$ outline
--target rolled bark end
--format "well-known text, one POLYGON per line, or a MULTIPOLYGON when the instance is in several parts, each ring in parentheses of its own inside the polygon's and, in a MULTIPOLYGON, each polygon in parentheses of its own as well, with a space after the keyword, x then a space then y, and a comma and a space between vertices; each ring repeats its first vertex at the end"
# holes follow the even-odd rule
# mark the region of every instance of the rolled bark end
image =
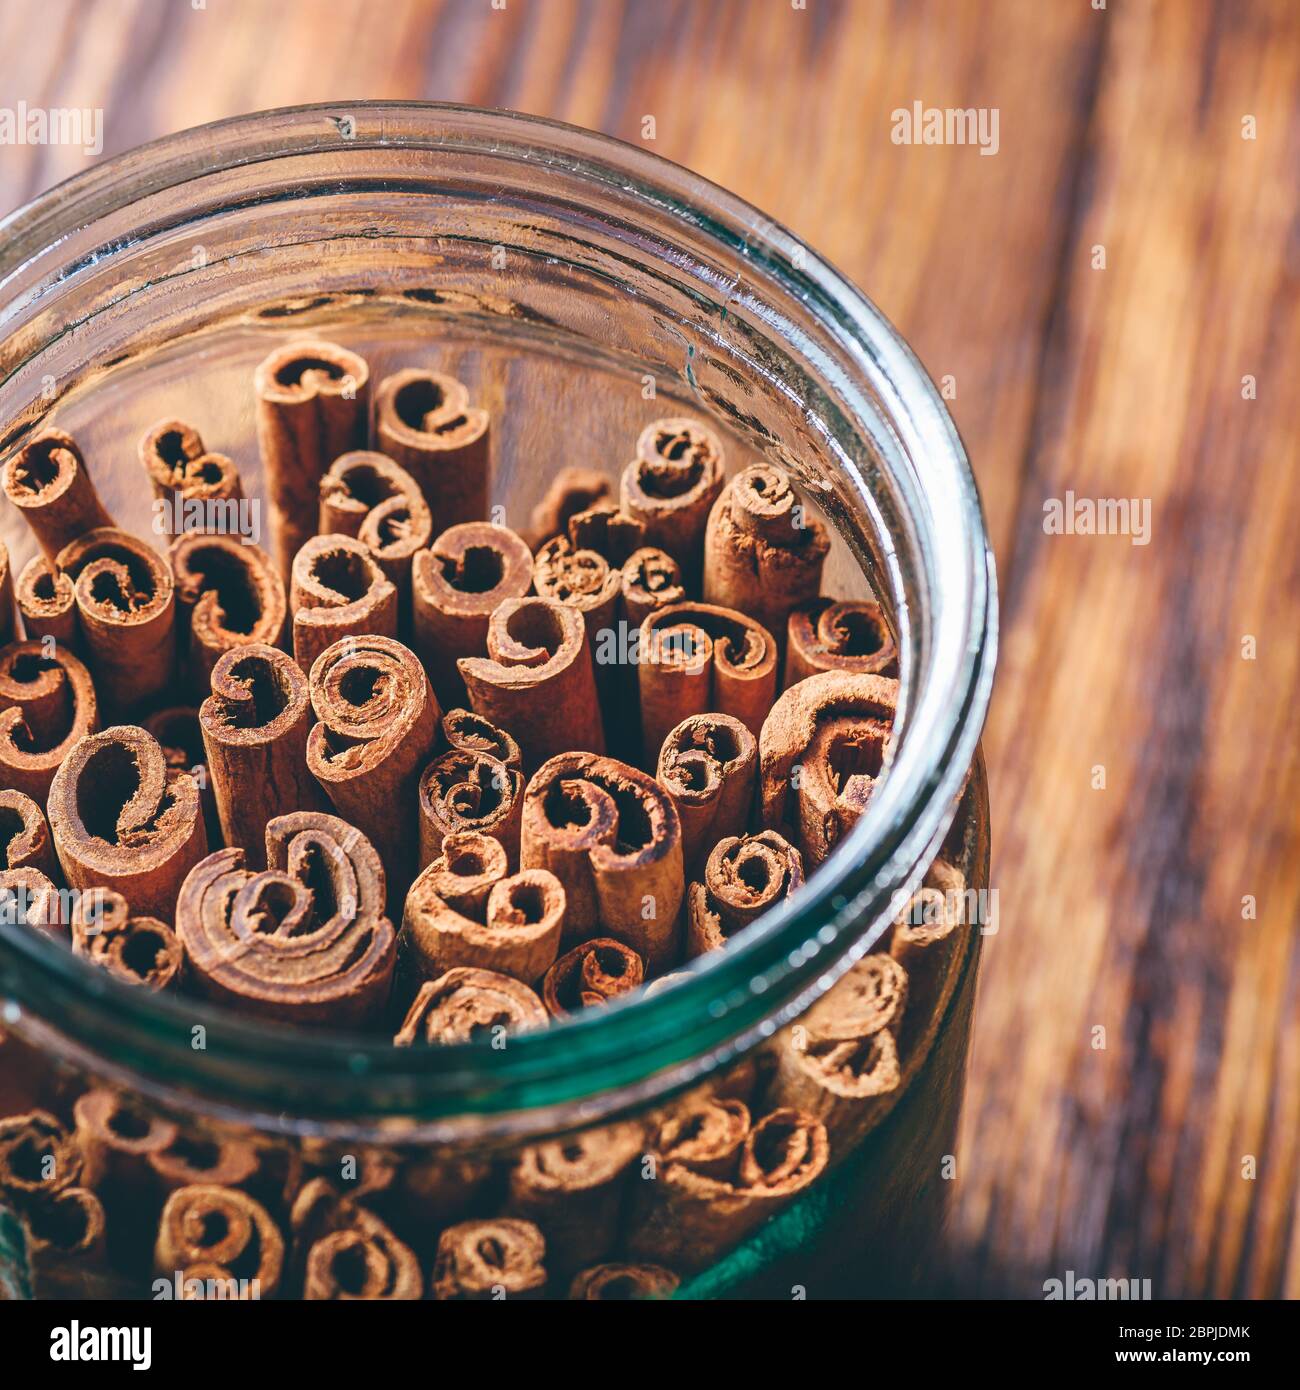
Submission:
POLYGON ((61 648, 76 648, 79 638, 76 600, 72 580, 52 565, 42 554, 30 559, 18 576, 15 592, 16 599, 28 639, 37 641, 46 637, 52 637, 61 648))
POLYGON ((213 1184, 202 1184, 178 1189, 169 1196, 163 1208, 154 1249, 154 1272, 167 1278, 229 1281, 248 1290, 247 1297, 272 1298, 279 1289, 284 1259, 283 1237, 268 1213, 254 1198, 238 1190, 213 1184))
POLYGON ((9 786, 42 805, 46 803, 53 778, 79 741, 99 728, 99 709, 91 674, 76 656, 56 643, 51 647, 41 641, 26 641, 0 649, 0 772, 9 786))
POLYGON ((169 523, 163 528, 167 535, 193 529, 213 529, 203 509, 197 509, 203 525, 193 528, 186 525, 186 502, 198 503, 238 501, 243 498, 242 481, 237 467, 229 457, 206 450, 199 432, 194 427, 180 420, 168 419, 157 423, 146 432, 139 444, 140 461, 149 479, 155 498, 173 503, 173 508, 162 510, 169 523), (174 505, 177 500, 182 504, 178 509, 174 505))
POLYGON ((710 713, 689 716, 667 733, 658 755, 657 778, 674 798, 682 821, 684 867, 687 877, 692 876, 720 839, 746 833, 753 807, 757 770, 757 740, 747 726, 734 716, 710 713))
POLYGON ((569 1299, 577 1301, 634 1301, 670 1298, 680 1285, 680 1279, 673 1271, 648 1263, 607 1263, 579 1272, 570 1286, 569 1299))
POLYGON ((431 1296, 436 1300, 485 1300, 497 1297, 541 1297, 547 1277, 545 1267, 546 1249, 543 1235, 533 1223, 524 1220, 501 1218, 460 1223, 445 1230, 439 1238, 431 1284, 431 1296))
POLYGON ((46 429, 28 442, 8 460, 0 477, 0 487, 9 501, 23 513, 46 559, 53 564, 64 547, 88 532, 115 525, 100 501, 77 443, 68 433, 57 429, 46 429))
POLYGON ((624 469, 620 483, 620 503, 623 510, 645 524, 645 543, 663 549, 677 561, 693 591, 700 577, 701 546, 710 512, 723 487, 725 478, 723 446, 715 433, 702 423, 686 418, 671 417, 650 422, 639 435, 633 460, 624 469))
POLYGON ((609 497, 612 491, 612 482, 606 474, 598 470, 583 467, 565 466, 553 477, 541 501, 532 509, 527 537, 531 548, 536 549, 557 535, 567 535, 569 519, 609 497))
POLYGON ((398 592, 364 543, 346 535, 312 536, 293 557, 289 604, 291 614, 294 657, 307 672, 329 646, 345 638, 396 637, 398 626, 398 592))
POLYGON ((819 598, 792 610, 787 621, 787 644, 784 683, 786 689, 812 674, 832 670, 897 677, 899 673, 897 646, 881 605, 874 600, 834 600, 819 598))
POLYGON ((153 991, 165 990, 178 984, 183 964, 183 951, 178 938, 169 926, 155 917, 134 915, 122 894, 106 889, 90 889, 81 894, 73 911, 71 927, 73 951, 127 984, 138 985, 153 991))
POLYGON ((625 944, 612 938, 593 938, 568 951, 547 971, 542 988, 543 1000, 549 1013, 556 1018, 568 1017, 586 1008, 597 1007, 638 988, 645 980, 645 964, 641 956, 625 944))
POLYGON ((708 857, 702 881, 691 885, 688 896, 687 951, 691 957, 723 948, 731 937, 798 890, 805 881, 800 853, 775 831, 763 831, 753 835, 727 837, 718 843, 708 857))
POLYGON ((32 798, 17 790, 8 788, 0 791, 0 870, 35 869, 49 877, 56 873, 56 865, 52 839, 44 812, 32 798))
POLYGON ((497 972, 459 966, 422 985, 393 1041, 399 1046, 456 1044, 483 1038, 489 1039, 508 1033, 545 1027, 549 1021, 546 1010, 533 990, 520 981, 497 972))

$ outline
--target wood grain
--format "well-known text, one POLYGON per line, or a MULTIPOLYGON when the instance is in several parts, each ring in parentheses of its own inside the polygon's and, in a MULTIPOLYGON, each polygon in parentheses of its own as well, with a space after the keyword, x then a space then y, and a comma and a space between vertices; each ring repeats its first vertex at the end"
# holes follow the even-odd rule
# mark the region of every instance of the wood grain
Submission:
MULTIPOLYGON (((699 0, 476 0, 190 5, 149 0, 11 0, 0 11, 0 90, 31 105, 104 107, 106 155, 181 127, 267 106, 350 97, 421 97, 513 106, 641 141, 643 116, 655 116, 655 149, 744 195, 853 275, 905 333, 935 378, 953 378, 952 408, 976 466, 998 555, 1004 611, 1003 661, 987 735, 1001 932, 988 940, 957 1183, 954 1264, 960 1289, 1040 1295, 1043 1279, 1077 1275, 1151 1278, 1158 1296, 1300 1294, 1300 1228, 1295 1219, 1300 1119, 1300 751, 1292 693, 1300 676, 1297 427, 1300 116, 1300 11, 1286 1, 1085 4, 807 0, 807 7, 699 0), (911 103, 999 109, 1000 152, 891 144, 891 111, 911 103), (1151 499, 1151 541, 1043 534, 1043 502, 1077 496, 1151 499)), ((85 163, 77 150, 0 147, 0 207, 10 208, 85 163)))

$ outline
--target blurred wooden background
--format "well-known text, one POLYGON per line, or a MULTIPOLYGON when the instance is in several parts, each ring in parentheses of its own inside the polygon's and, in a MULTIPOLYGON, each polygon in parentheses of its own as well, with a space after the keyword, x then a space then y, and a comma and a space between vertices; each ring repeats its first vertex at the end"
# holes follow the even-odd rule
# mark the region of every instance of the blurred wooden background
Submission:
MULTIPOLYGON (((1157 1296, 1300 1294, 1300 818, 1300 753, 1295 694, 1300 678, 1300 403, 1300 5, 1262 0, 1004 0, 805 0, 320 0, 6 0, 0 11, 0 91, 5 105, 103 107, 106 155, 185 126, 270 106, 354 97, 447 99, 525 109, 640 141, 644 115, 655 116, 655 150, 737 191, 830 257, 863 286, 913 344, 934 377, 954 379, 953 409, 978 474, 999 562, 1004 632, 999 682, 987 731, 1001 932, 989 939, 957 1182, 953 1289, 1041 1297, 1043 1279, 1075 1275, 1152 1278, 1157 1296), (919 100, 931 107, 997 107, 1000 150, 891 144, 891 111, 919 100), (1151 499, 1151 541, 1043 534, 1044 501, 1075 495, 1151 499)), ((78 150, 0 146, 0 208, 9 209, 85 164, 78 150)))

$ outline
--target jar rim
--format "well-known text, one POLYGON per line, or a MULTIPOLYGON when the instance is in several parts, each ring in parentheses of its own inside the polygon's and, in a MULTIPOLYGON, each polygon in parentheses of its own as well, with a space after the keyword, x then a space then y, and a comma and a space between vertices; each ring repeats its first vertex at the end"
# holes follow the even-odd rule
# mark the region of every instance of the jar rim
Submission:
POLYGON ((17 295, 37 293, 67 235, 144 198, 219 170, 347 146, 423 150, 549 163, 596 185, 609 185, 745 260, 764 293, 798 300, 817 317, 881 400, 911 456, 925 460, 916 528, 941 596, 919 692, 907 707, 906 738, 861 819, 797 895, 770 911, 729 948, 689 963, 674 988, 621 1001, 545 1030, 514 1035, 503 1055, 486 1040, 430 1049, 401 1049, 382 1039, 271 1028, 208 1005, 133 989, 27 931, 0 924, 4 1021, 50 1031, 69 1052, 121 1076, 135 1088, 184 1104, 197 1084, 205 1110, 255 1111, 270 1128, 365 1129, 442 1142, 473 1134, 514 1133, 590 1121, 686 1084, 768 1036, 822 992, 884 933, 894 892, 913 884, 950 824, 987 710, 997 646, 996 581, 978 493, 961 440, 937 390, 901 336, 856 286, 777 223, 705 178, 646 150, 595 132, 531 115, 442 103, 346 102, 282 108, 196 127, 128 151, 64 181, 0 221, 0 355, 17 295), (381 1114, 357 1120, 358 1093, 380 1095, 381 1114), (193 1046, 196 1025, 206 1029, 203 1049, 193 1046))

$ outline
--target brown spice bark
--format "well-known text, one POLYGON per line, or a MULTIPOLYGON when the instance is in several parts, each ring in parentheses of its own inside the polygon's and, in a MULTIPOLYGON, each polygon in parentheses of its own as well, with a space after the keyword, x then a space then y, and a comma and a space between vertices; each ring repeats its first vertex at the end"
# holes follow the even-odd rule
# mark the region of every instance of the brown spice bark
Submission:
POLYGON ((201 1184, 178 1189, 168 1197, 160 1218, 154 1250, 154 1273, 169 1279, 179 1272, 183 1280, 233 1281, 241 1299, 272 1298, 279 1290, 284 1260, 283 1236, 261 1203, 240 1190, 212 1184, 201 1184))
POLYGON ((254 645, 233 649, 218 660, 211 675, 212 693, 199 709, 199 721, 224 844, 244 850, 249 864, 257 870, 264 866, 265 826, 270 819, 293 812, 324 810, 325 800, 306 763, 307 740, 313 721, 308 680, 296 662, 285 653, 270 646, 254 645))
POLYGON ((429 549, 415 556, 412 569, 413 611, 413 646, 425 665, 440 700, 448 704, 464 702, 464 683, 457 667, 458 659, 485 655, 490 617, 504 601, 521 598, 530 592, 534 575, 534 560, 522 538, 508 528, 482 521, 461 524, 442 531, 429 549))
POLYGON ((99 729, 98 701, 90 673, 77 657, 57 644, 51 649, 37 640, 14 644, 0 651, 0 772, 5 784, 44 806, 55 774, 81 739, 99 729))
POLYGON ((581 614, 565 605, 541 598, 521 598, 500 603, 488 622, 487 657, 462 659, 457 664, 474 711, 512 734, 523 751, 525 769, 534 768, 558 752, 575 749, 599 754, 605 747, 590 646, 581 614))
POLYGON ((701 881, 692 883, 688 890, 686 953, 691 958, 726 946, 729 939, 800 888, 804 880, 802 859, 798 851, 775 831, 763 831, 753 835, 727 837, 719 842, 708 856, 701 881))
POLYGON ((746 833, 753 808, 757 769, 757 738, 739 719, 725 714, 701 714, 688 717, 667 733, 659 752, 656 778, 674 798, 682 823, 684 870, 689 880, 721 839, 746 833))
POLYGON ((52 878, 58 873, 51 837, 44 812, 32 798, 17 790, 7 788, 0 791, 0 870, 34 869, 52 878))
POLYGON ((185 879, 176 906, 176 922, 191 976, 204 993, 245 1014, 308 1025, 357 1026, 380 1015, 389 996, 396 956, 396 936, 385 912, 386 876, 378 853, 357 829, 336 817, 320 813, 300 812, 273 818, 266 827, 266 870, 256 873, 245 867, 242 849, 224 849, 202 861, 185 879))
MULTIPOLYGON (((207 451, 197 429, 182 420, 160 420, 146 432, 139 444, 140 461, 150 481, 155 499, 166 501, 174 507, 175 501, 199 503, 237 501, 244 497, 242 483, 237 467, 228 456, 207 451)), ((165 533, 176 534, 176 528, 169 526, 165 533)))
POLYGON ((100 528, 113 528, 114 522, 100 501, 80 450, 71 436, 60 430, 47 428, 26 444, 4 465, 0 488, 29 524, 47 561, 54 563, 63 547, 87 533, 100 528))
POLYGON ((213 666, 230 649, 257 644, 279 646, 284 636, 287 608, 284 586, 268 555, 255 545, 246 545, 233 536, 188 533, 174 540, 169 551, 181 627, 180 643, 188 684, 200 699, 208 694, 213 666))
POLYGON ((398 1046, 455 1044, 486 1036, 494 1036, 498 1029, 513 1033, 547 1026, 548 1014, 534 991, 515 978, 486 970, 459 966, 420 987, 393 1042, 398 1046))
POLYGON ((568 1296, 570 1301, 635 1301, 667 1299, 679 1288, 680 1280, 676 1274, 660 1266, 644 1263, 605 1263, 582 1271, 573 1279, 568 1296))
POLYGON ((388 377, 380 384, 375 401, 375 429, 378 446, 416 479, 437 526, 443 527, 487 519, 490 486, 490 422, 488 412, 470 406, 467 388, 456 379, 430 371, 407 368, 388 377))
POLYGON ((178 938, 168 925, 154 917, 132 914, 126 898, 109 889, 91 889, 82 893, 73 909, 71 927, 73 952, 103 968, 122 982, 160 991, 179 985, 183 964, 183 952, 178 938))
POLYGON ((651 974, 669 968, 677 959, 679 948, 678 919, 684 893, 681 822, 673 799, 651 776, 614 759, 572 751, 552 758, 532 778, 525 794, 521 840, 521 866, 547 868, 559 878, 566 892, 565 940, 578 942, 597 934, 621 940, 643 958, 651 974))
POLYGON ((307 1301, 396 1301, 421 1299, 423 1291, 423 1277, 418 1259, 412 1249, 400 1240, 380 1217, 349 1196, 338 1193, 325 1179, 315 1179, 305 1185, 295 1200, 289 1221, 296 1272, 301 1282, 301 1295, 307 1301))
POLYGON ((542 984, 542 998, 549 1013, 556 1018, 568 1017, 586 1008, 597 1007, 638 988, 645 980, 645 964, 642 957, 624 943, 608 937, 594 937, 569 950, 548 970, 542 984))
POLYGON ((16 639, 16 619, 14 579, 7 547, 0 540, 0 646, 7 645, 16 639))
POLYGON ((441 853, 446 838, 456 832, 475 831, 498 839, 512 862, 518 859, 523 797, 523 780, 521 772, 488 755, 454 749, 433 760, 421 775, 418 792, 419 832, 419 862, 422 869, 441 853))
POLYGON ((72 580, 54 567, 43 555, 36 555, 24 566, 17 579, 16 598, 28 641, 52 637, 59 646, 75 650, 79 647, 80 638, 76 599, 72 580))
POLYGON ((551 480, 543 497, 531 512, 527 540, 534 550, 557 535, 568 534, 568 522, 574 515, 587 510, 608 497, 612 491, 612 483, 608 476, 599 470, 582 467, 567 466, 560 469, 551 480))
POLYGON ((784 689, 817 672, 832 670, 897 677, 899 673, 897 646, 881 605, 874 600, 838 600, 819 598, 801 605, 790 613, 787 620, 787 644, 784 673, 784 689))
POLYGON ((69 754, 52 781, 47 809, 56 849, 68 886, 82 891, 103 886, 120 893, 140 915, 170 919, 182 880, 207 852, 206 835, 197 785, 189 774, 170 772, 158 741, 141 728, 120 725, 82 739, 69 754))
POLYGON ((398 593, 365 544, 346 535, 311 537, 293 557, 289 604, 292 617, 292 641, 294 656, 304 671, 309 671, 322 652, 341 639, 377 636, 395 638, 398 630, 398 593))
POLYGON ((173 578, 168 564, 146 543, 118 529, 106 528, 87 532, 61 549, 55 565, 73 581, 80 635, 104 709, 121 712, 162 695, 172 683, 176 661, 176 610, 173 578))
POLYGON ((507 1298, 542 1297, 547 1277, 545 1266, 546 1251, 543 1235, 533 1223, 517 1219, 499 1218, 460 1223, 445 1230, 439 1239, 431 1283, 431 1297, 437 1301, 491 1300, 504 1294, 507 1298))
POLYGON ((332 462, 344 453, 365 447, 368 417, 369 369, 363 358, 329 342, 312 341, 287 344, 275 350, 257 366, 254 376, 259 446, 271 508, 272 554, 283 579, 288 577, 294 557, 313 533, 317 517, 319 482, 332 462))

